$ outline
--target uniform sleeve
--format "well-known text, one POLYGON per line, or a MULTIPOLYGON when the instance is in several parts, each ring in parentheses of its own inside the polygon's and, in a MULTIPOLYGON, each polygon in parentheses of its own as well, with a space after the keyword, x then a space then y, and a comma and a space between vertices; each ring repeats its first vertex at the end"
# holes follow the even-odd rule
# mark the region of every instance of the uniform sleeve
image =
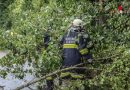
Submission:
POLYGON ((87 32, 86 33, 84 29, 83 35, 84 43, 85 43, 84 48, 87 47, 85 48, 91 49, 93 47, 93 43, 90 37, 87 32))
POLYGON ((88 37, 89 38, 86 38, 87 43, 86 41, 87 44, 86 47, 89 49, 93 48, 93 43, 89 36, 88 37))
POLYGON ((81 55, 87 55, 89 53, 90 49, 92 46, 92 42, 87 33, 83 32, 82 33, 82 34, 79 38, 79 51, 81 55))
POLYGON ((45 33, 43 38, 44 40, 44 44, 48 44, 50 41, 50 35, 47 33, 45 33))
POLYGON ((59 44, 63 45, 65 38, 67 34, 67 32, 65 32, 65 33, 61 38, 60 36, 59 44))
POLYGON ((64 37, 66 36, 62 36, 60 39, 59 44, 61 44, 62 45, 64 41, 64 37))
POLYGON ((60 37, 58 45, 61 50, 63 47, 64 42, 66 34, 66 33, 61 37, 60 37))
POLYGON ((46 32, 43 37, 43 44, 45 48, 46 49, 49 45, 50 39, 50 35, 46 32))
POLYGON ((81 32, 80 36, 79 37, 79 50, 87 47, 87 45, 90 40, 88 34, 84 32, 81 32))

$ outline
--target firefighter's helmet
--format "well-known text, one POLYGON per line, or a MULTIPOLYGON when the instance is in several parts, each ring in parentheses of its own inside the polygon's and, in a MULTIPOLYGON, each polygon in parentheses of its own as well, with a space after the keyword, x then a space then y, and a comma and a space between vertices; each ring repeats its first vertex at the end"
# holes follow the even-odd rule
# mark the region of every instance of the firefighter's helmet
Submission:
POLYGON ((76 19, 72 22, 73 26, 81 26, 82 28, 83 24, 83 21, 80 19, 76 19))

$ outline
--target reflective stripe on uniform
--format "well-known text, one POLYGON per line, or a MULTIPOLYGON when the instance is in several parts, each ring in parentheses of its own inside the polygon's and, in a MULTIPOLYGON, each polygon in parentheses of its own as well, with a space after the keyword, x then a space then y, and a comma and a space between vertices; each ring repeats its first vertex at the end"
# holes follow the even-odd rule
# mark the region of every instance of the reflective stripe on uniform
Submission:
POLYGON ((54 79, 50 76, 51 77, 47 77, 46 80, 50 80, 54 79))
POLYGON ((86 47, 85 49, 81 49, 80 52, 82 55, 85 54, 89 53, 88 52, 88 49, 86 47))
POLYGON ((64 43, 63 48, 77 48, 79 47, 75 44, 65 44, 64 43))

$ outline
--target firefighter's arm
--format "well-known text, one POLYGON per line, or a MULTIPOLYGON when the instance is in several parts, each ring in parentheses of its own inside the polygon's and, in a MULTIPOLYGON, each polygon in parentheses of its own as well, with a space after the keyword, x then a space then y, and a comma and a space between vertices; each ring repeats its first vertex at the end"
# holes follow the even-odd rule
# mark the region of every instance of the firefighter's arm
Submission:
POLYGON ((88 37, 87 40, 88 42, 86 46, 89 50, 93 48, 94 46, 94 45, 91 39, 88 37))
POLYGON ((65 35, 63 35, 59 40, 58 47, 59 45, 59 49, 62 49, 62 47, 64 40, 65 35))
POLYGON ((92 54, 89 53, 87 54, 82 55, 83 61, 88 61, 86 62, 92 63, 93 59, 92 54))
POLYGON ((83 60, 87 60, 90 64, 92 61, 92 53, 91 55, 89 51, 93 46, 93 44, 91 40, 87 34, 84 34, 83 37, 84 41, 83 45, 81 45, 80 53, 81 53, 83 60))
POLYGON ((50 41, 50 35, 47 33, 45 33, 43 39, 44 37, 44 44, 48 44, 50 41))
POLYGON ((49 34, 46 32, 43 37, 43 44, 45 48, 45 50, 48 46, 51 38, 49 34))
POLYGON ((85 33, 83 35, 84 42, 86 46, 84 46, 88 49, 94 48, 93 47, 93 43, 89 35, 85 33))
POLYGON ((64 40, 64 36, 60 38, 59 44, 61 44, 62 45, 64 40))
POLYGON ((86 34, 82 35, 82 37, 80 39, 82 42, 79 41, 79 50, 82 56, 83 55, 88 53, 88 49, 87 46, 89 42, 88 35, 89 34, 86 34))
POLYGON ((87 38, 86 38, 87 36, 87 34, 85 38, 82 34, 79 38, 79 43, 78 41, 79 46, 79 50, 85 48, 87 44, 87 38))

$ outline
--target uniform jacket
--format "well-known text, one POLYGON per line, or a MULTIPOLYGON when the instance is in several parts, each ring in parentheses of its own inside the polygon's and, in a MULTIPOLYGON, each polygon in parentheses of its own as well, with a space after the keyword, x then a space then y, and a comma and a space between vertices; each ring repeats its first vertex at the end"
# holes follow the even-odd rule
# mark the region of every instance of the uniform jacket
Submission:
MULTIPOLYGON (((82 55, 80 51, 82 51, 80 50, 84 51, 83 49, 87 48, 87 46, 90 40, 87 33, 85 33, 85 30, 81 28, 69 27, 71 28, 69 28, 67 33, 65 33, 65 35, 61 38, 60 43, 62 45, 63 49, 63 56, 62 54, 63 60, 63 66, 71 66, 81 63, 82 56, 83 56, 87 53, 83 54, 82 55)), ((87 54, 89 51, 88 49, 87 54)))

